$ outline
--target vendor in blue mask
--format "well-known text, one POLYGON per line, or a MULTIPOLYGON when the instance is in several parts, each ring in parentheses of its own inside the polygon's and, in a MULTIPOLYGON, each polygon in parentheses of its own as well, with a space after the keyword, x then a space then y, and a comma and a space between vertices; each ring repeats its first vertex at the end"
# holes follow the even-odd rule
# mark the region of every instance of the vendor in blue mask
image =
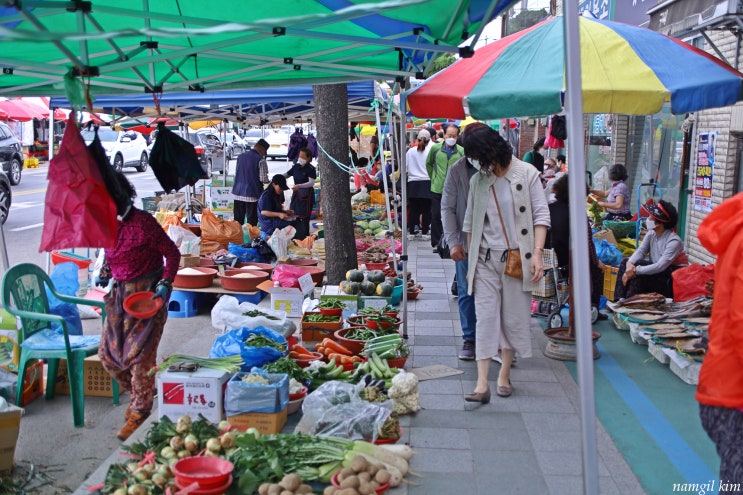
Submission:
POLYGON ((683 242, 675 231, 678 215, 676 208, 669 202, 662 199, 659 203, 642 206, 648 216, 645 222, 647 231, 643 240, 639 247, 630 258, 623 261, 619 270, 614 294, 616 299, 627 298, 638 294, 653 293, 662 294, 668 298, 673 298, 672 278, 671 273, 679 268, 688 264, 688 260, 684 250, 683 242))
POLYGON ((310 219, 314 203, 314 186, 317 175, 315 167, 311 164, 312 156, 312 152, 307 148, 301 148, 296 163, 289 171, 284 174, 284 178, 293 177, 294 181, 293 191, 290 205, 290 209, 294 212, 296 219, 292 223, 296 230, 295 239, 301 240, 307 237, 310 233, 310 219))

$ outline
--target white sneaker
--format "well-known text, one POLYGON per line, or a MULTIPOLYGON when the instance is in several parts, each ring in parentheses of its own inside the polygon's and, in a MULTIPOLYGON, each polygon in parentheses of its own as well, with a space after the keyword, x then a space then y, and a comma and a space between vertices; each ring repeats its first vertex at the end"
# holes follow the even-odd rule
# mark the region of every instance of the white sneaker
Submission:
POLYGON ((432 237, 428 234, 424 234, 422 235, 421 236, 422 240, 430 240, 431 238, 432 237))
MULTIPOLYGON (((497 355, 492 357, 492 361, 496 362, 502 365, 502 360, 500 356, 501 355, 497 355)), ((514 356, 512 363, 512 366, 515 366, 517 363, 517 358, 514 356)))

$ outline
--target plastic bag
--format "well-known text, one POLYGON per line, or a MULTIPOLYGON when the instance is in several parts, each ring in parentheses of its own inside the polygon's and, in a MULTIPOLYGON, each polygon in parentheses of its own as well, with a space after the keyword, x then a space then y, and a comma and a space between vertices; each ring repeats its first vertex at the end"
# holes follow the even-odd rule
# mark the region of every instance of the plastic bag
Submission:
POLYGON ((175 226, 183 228, 183 222, 181 218, 180 212, 174 214, 166 215, 160 223, 164 230, 168 232, 170 226, 175 226))
POLYGON ((706 284, 714 278, 714 264, 708 265, 695 264, 677 269, 672 273, 673 295, 676 302, 686 301, 702 295, 712 296, 706 288, 706 284))
POLYGON ((247 262, 262 263, 266 262, 265 258, 261 254, 257 248, 239 244, 229 243, 228 248, 229 253, 234 255, 243 262, 247 262))
POLYGON ((276 259, 274 252, 265 240, 259 237, 254 237, 251 243, 251 247, 257 250, 260 255, 264 258, 265 262, 271 261, 276 259))
POLYGON ((623 259, 623 254, 618 248, 604 239, 599 240, 601 241, 594 241, 596 249, 596 253, 601 262, 607 265, 615 266, 619 266, 623 259))
MULTIPOLYGON (((55 290, 62 295, 76 296, 79 287, 78 276, 78 266, 72 262, 65 262, 56 265, 50 277, 55 290)), ((83 335, 83 330, 80 315, 76 305, 72 303, 66 303, 57 298, 47 289, 47 294, 49 305, 50 313, 64 318, 67 324, 68 335, 83 335)), ((62 333, 62 328, 60 324, 56 323, 52 323, 52 330, 60 334, 62 333)))
POLYGON ((207 241, 214 241, 219 243, 222 249, 227 249, 230 242, 237 244, 243 244, 243 237, 242 228, 239 222, 232 220, 225 220, 218 218, 210 209, 204 209, 202 213, 201 224, 202 240, 207 241))
POLYGON ((182 138, 166 127, 163 123, 158 123, 158 134, 151 153, 149 163, 159 183, 165 191, 179 190, 185 186, 195 184, 198 180, 208 178, 200 163, 194 147, 190 142, 182 138))
POLYGON ((262 327, 272 330, 286 337, 290 336, 297 330, 294 322, 288 318, 286 312, 267 309, 248 302, 239 303, 238 299, 232 296, 224 295, 215 304, 211 312, 212 327, 220 331, 228 331, 243 328, 249 329, 262 327), (262 316, 247 316, 243 314, 257 309, 262 313, 276 317, 273 320, 262 316))
POLYGON ((300 288, 298 279, 306 273, 303 269, 297 266, 289 264, 279 264, 274 267, 272 274, 272 281, 278 281, 281 287, 293 287, 300 288))
POLYGON ((241 328, 230 331, 216 338, 209 353, 209 357, 213 358, 240 355, 243 359, 242 371, 248 371, 253 367, 259 367, 272 362, 284 356, 285 354, 274 348, 266 346, 262 347, 253 347, 244 342, 253 334, 257 334, 262 335, 278 343, 287 345, 287 341, 283 336, 272 330, 264 327, 257 327, 252 329, 246 328, 241 328))
POLYGON ((296 231, 295 227, 290 225, 280 229, 275 230, 268 241, 268 244, 276 257, 279 258, 288 254, 288 246, 296 231))
POLYGON ((200 256, 200 238, 188 229, 175 225, 171 225, 167 232, 168 237, 175 243, 182 255, 189 255, 200 256))
MULTIPOLYGON (((39 350, 60 350, 65 348, 65 341, 62 334, 49 329, 44 329, 34 334, 30 337, 24 340, 20 345, 25 348, 39 350)), ((101 335, 69 335, 70 348, 86 347, 99 344, 101 335)))
POLYGON ((224 408, 227 416, 250 412, 273 413, 283 410, 289 402, 289 376, 282 373, 259 373, 268 380, 270 384, 252 383, 241 380, 245 373, 237 373, 227 384, 224 397, 224 408))
POLYGON ((376 403, 368 402, 360 398, 359 392, 364 386, 363 382, 356 385, 338 381, 330 381, 324 383, 305 398, 302 407, 303 414, 294 431, 312 435, 333 436, 355 440, 375 441, 379 432, 392 411, 392 402, 376 403))

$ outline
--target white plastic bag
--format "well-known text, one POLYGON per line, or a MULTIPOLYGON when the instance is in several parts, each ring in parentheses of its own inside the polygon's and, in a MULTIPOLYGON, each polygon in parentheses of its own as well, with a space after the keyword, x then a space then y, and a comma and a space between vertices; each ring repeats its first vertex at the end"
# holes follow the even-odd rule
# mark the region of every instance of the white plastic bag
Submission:
POLYGON ((286 312, 273 310, 266 308, 260 308, 256 305, 248 302, 239 303, 236 297, 223 295, 214 306, 211 313, 212 325, 215 329, 224 332, 241 328, 255 328, 261 326, 277 332, 286 338, 296 332, 296 324, 288 318, 286 312), (244 313, 257 310, 276 319, 272 319, 261 316, 246 316, 244 313))
POLYGON ((174 225, 170 225, 168 229, 167 234, 176 245, 182 255, 189 255, 200 256, 200 238, 188 229, 174 225))
POLYGON ((272 250, 277 258, 283 257, 288 255, 288 247, 289 243, 296 233, 295 227, 291 226, 287 226, 283 228, 275 230, 268 241, 268 245, 272 250))

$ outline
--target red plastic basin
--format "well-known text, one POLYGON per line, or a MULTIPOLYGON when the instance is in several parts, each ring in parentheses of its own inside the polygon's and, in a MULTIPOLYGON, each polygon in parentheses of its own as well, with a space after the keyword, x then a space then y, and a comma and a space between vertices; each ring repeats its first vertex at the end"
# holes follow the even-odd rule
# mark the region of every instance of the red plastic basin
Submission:
POLYGON ((233 472, 234 466, 230 461, 218 457, 204 456, 196 456, 181 459, 174 463, 171 469, 175 476, 178 483, 183 486, 188 486, 194 483, 198 483, 200 489, 216 488, 225 485, 233 472))
POLYGON ((130 315, 136 318, 143 319, 148 319, 154 316, 164 304, 162 298, 152 299, 153 294, 155 293, 148 291, 147 291, 133 293, 126 297, 123 303, 124 310, 130 315))

